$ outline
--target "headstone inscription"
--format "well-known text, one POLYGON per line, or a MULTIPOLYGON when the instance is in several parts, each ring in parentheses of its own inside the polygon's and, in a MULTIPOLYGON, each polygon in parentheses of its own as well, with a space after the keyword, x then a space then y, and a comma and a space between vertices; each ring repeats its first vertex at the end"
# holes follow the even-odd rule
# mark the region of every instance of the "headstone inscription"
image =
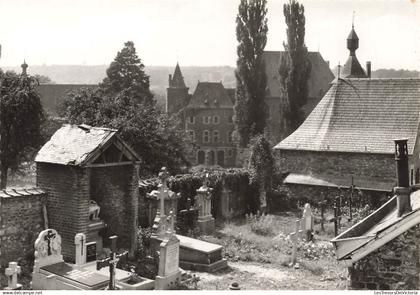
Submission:
POLYGON ((7 276, 8 280, 8 286, 4 289, 9 290, 20 290, 22 289, 22 285, 17 282, 17 275, 21 273, 21 267, 17 265, 17 262, 9 262, 9 266, 5 271, 5 275, 7 276))
POLYGON ((91 262, 97 260, 97 246, 96 242, 91 242, 86 244, 86 262, 91 262))
POLYGON ((115 281, 115 277, 116 273, 115 269, 120 259, 127 256, 128 255, 128 251, 126 251, 120 254, 116 254, 117 248, 116 242, 118 237, 115 235, 109 238, 111 242, 111 250, 110 257, 102 260, 97 261, 97 270, 100 270, 101 268, 109 266, 110 277, 109 280, 108 289, 111 290, 115 290, 116 288, 115 281))

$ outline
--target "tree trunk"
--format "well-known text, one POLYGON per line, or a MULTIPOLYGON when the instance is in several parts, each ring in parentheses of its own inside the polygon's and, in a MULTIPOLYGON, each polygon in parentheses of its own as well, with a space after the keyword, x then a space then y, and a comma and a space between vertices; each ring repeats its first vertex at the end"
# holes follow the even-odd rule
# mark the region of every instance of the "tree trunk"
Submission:
POLYGON ((8 167, 3 167, 2 165, 0 172, 1 172, 0 179, 0 189, 5 189, 7 184, 7 175, 8 167))

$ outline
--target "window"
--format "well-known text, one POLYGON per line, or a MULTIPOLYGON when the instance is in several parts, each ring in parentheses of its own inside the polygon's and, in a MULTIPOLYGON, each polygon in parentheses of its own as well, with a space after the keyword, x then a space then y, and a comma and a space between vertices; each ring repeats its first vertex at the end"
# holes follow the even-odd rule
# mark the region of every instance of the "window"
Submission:
POLYGON ((414 183, 414 170, 412 167, 410 170, 411 173, 410 174, 411 178, 410 176, 411 185, 415 184, 414 183))
POLYGON ((229 123, 233 123, 233 116, 229 116, 228 119, 228 121, 229 123))
POLYGON ((213 133, 213 141, 214 143, 218 143, 219 141, 219 132, 218 130, 214 130, 213 133))
POLYGON ((204 116, 203 119, 203 123, 206 124, 210 124, 211 120, 211 116, 204 116))
POLYGON ((193 116, 188 116, 188 123, 191 124, 195 124, 195 117, 193 116))
POLYGON ((233 150, 231 149, 230 148, 227 152, 227 155, 230 159, 233 155, 233 150))
POLYGON ((189 138, 192 142, 195 142, 196 141, 195 132, 194 130, 188 130, 188 134, 189 138))
POLYGON ((210 139, 210 134, 208 130, 204 130, 203 133, 203 142, 205 143, 209 143, 210 139))
POLYGON ((228 143, 232 143, 233 141, 233 131, 228 131, 227 135, 227 139, 228 143))
POLYGON ((217 115, 213 117, 213 124, 219 124, 219 115, 218 117, 217 115))

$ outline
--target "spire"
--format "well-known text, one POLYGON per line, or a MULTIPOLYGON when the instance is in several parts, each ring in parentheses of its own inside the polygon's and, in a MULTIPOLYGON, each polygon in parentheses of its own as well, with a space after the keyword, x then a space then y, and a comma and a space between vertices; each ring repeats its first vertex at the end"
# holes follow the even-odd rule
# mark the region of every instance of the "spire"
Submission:
POLYGON ((169 85, 170 87, 181 88, 186 88, 185 82, 180 69, 179 63, 177 62, 173 76, 174 77, 170 77, 169 85))
POLYGON ((24 61, 22 65, 21 64, 22 71, 21 75, 22 75, 26 76, 27 74, 28 63, 27 65, 25 59, 24 60, 24 61))
POLYGON ((359 39, 355 31, 354 26, 354 18, 355 12, 353 11, 352 29, 350 33, 347 38, 347 48, 350 52, 347 60, 342 69, 342 73, 341 73, 343 78, 365 78, 367 77, 356 56, 356 51, 359 46, 359 39))

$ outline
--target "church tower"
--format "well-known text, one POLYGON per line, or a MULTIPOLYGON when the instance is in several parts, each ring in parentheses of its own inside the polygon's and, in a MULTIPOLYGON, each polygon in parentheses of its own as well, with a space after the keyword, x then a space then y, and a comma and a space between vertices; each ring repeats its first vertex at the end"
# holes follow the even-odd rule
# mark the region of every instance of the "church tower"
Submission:
POLYGON ((169 87, 167 88, 166 111, 169 114, 173 114, 177 112, 185 106, 188 102, 189 95, 188 92, 189 88, 186 86, 178 63, 177 62, 173 76, 169 74, 169 87))
POLYGON ((360 64, 356 56, 356 50, 358 49, 359 45, 359 39, 354 29, 354 22, 352 25, 352 29, 350 33, 347 38, 347 47, 350 52, 350 54, 343 68, 341 73, 343 78, 366 78, 368 77, 363 69, 360 64))

